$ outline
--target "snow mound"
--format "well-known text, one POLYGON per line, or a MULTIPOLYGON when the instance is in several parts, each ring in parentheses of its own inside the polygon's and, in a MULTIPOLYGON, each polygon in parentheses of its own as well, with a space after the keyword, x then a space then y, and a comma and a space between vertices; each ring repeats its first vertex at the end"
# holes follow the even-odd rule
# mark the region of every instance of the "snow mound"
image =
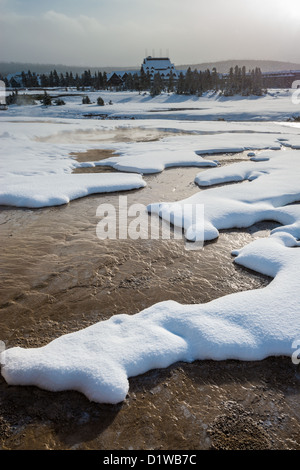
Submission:
POLYGON ((203 236, 203 225, 197 227, 197 219, 180 217, 184 210, 184 205, 204 205, 204 240, 211 240, 217 237, 220 229, 239 228, 247 227, 262 220, 273 220, 281 222, 279 207, 300 201, 300 186, 299 182, 300 166, 300 151, 288 151, 277 151, 269 154, 269 158, 265 157, 263 161, 242 162, 202 172, 195 179, 197 184, 204 187, 233 182, 242 184, 234 184, 211 188, 199 192, 187 199, 174 203, 157 203, 148 205, 148 212, 155 213, 167 220, 175 220, 178 227, 184 228, 186 238, 191 241, 196 240, 198 236, 203 236))
POLYGON ((146 182, 143 180, 141 175, 135 174, 117 174, 113 173, 109 174, 80 174, 19 176, 7 177, 2 185, 0 189, 0 205, 14 206, 19 207, 38 208, 66 204, 72 200, 92 194, 117 191, 121 191, 140 188, 146 186, 146 182))
POLYGON ((110 166, 117 170, 127 172, 136 172, 144 174, 162 172, 165 168, 176 167, 184 167, 188 166, 201 167, 205 166, 208 167, 213 167, 217 166, 217 163, 213 161, 204 159, 200 156, 196 155, 194 151, 182 150, 177 151, 175 150, 157 150, 153 152, 148 150, 141 154, 130 156, 126 156, 112 157, 96 163, 97 166, 110 166))

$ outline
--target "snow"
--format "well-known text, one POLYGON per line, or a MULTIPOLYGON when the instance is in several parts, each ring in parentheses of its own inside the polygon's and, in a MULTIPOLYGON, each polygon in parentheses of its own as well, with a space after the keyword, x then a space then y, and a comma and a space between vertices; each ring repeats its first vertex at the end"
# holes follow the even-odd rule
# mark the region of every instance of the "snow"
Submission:
POLYGON ((182 201, 154 202, 148 206, 149 213, 155 213, 168 220, 171 214, 174 223, 183 228, 187 240, 195 241, 204 235, 205 241, 217 238, 221 229, 248 227, 259 221, 272 220, 282 224, 266 236, 232 252, 235 263, 273 278, 268 286, 260 289, 234 293, 203 304, 182 305, 173 301, 160 302, 136 314, 120 314, 73 333, 64 335, 39 348, 14 347, 0 352, 1 373, 9 385, 35 385, 51 391, 78 390, 94 402, 118 403, 124 400, 129 390, 129 378, 155 368, 164 368, 178 361, 191 362, 195 360, 261 360, 269 356, 292 355, 294 341, 300 338, 299 304, 300 292, 299 274, 300 254, 300 136, 298 123, 279 122, 285 116, 295 114, 290 92, 283 92, 256 99, 226 99, 216 97, 200 99, 162 95, 155 100, 136 94, 115 94, 110 96, 114 103, 108 112, 113 116, 140 116, 134 120, 84 120, 82 114, 88 107, 83 108, 71 98, 66 107, 42 109, 36 106, 30 119, 24 117, 25 110, 14 108, 1 118, 1 181, 0 204, 34 207, 66 203, 75 198, 96 192, 138 187, 146 184, 147 174, 161 171, 170 166, 209 166, 202 172, 195 168, 195 194, 182 201), (153 142, 123 142, 113 138, 118 129, 130 131, 135 128, 168 130, 174 133, 153 142), (78 163, 69 153, 108 147, 118 155, 96 162, 78 163), (74 167, 110 164, 118 173, 105 174, 105 180, 98 174, 72 174, 74 167), (186 204, 204 206, 204 233, 202 222, 190 216, 184 219, 180 210, 186 204), (220 166, 216 160, 222 152, 244 152, 242 162, 220 166), (216 121, 219 115, 241 120, 233 122, 216 121), (170 111, 167 107, 176 102, 181 111, 170 111), (154 113, 148 114, 154 106, 161 106, 154 113))
POLYGON ((300 186, 299 182, 300 166, 300 151, 285 150, 269 152, 268 157, 264 152, 262 161, 241 162, 211 170, 207 170, 197 175, 195 180, 198 185, 204 187, 223 183, 248 181, 246 183, 222 186, 198 192, 189 198, 175 203, 154 203, 148 206, 149 212, 158 214, 164 219, 169 220, 174 218, 178 226, 179 220, 186 233, 186 238, 191 241, 198 240, 203 236, 203 229, 202 224, 197 228, 197 220, 191 219, 182 220, 183 207, 187 204, 196 205, 204 205, 204 240, 214 240, 219 234, 218 230, 222 229, 247 227, 259 221, 266 220, 276 220, 280 211, 278 207, 300 201, 300 186))
POLYGON ((169 76, 166 74, 169 74, 172 70, 172 72, 175 77, 179 75, 179 73, 175 68, 174 64, 172 64, 169 58, 157 58, 149 56, 148 57, 144 59, 142 66, 143 69, 145 73, 149 72, 151 76, 153 76, 158 72, 160 73, 162 77, 165 76, 169 76))
POLYGON ((219 161, 212 155, 226 152, 235 153, 250 150, 268 149, 295 148, 300 147, 300 138, 297 126, 282 126, 278 123, 240 123, 158 120, 109 121, 95 120, 50 118, 46 120, 15 118, 8 119, 0 118, 1 127, 0 140, 0 163, 1 177, 0 204, 22 207, 41 207, 67 203, 71 200, 88 194, 141 188, 147 183, 135 174, 143 175, 160 172, 166 168, 186 166, 203 167, 216 167, 219 161), (119 131, 138 133, 139 129, 150 133, 155 129, 167 134, 159 140, 125 142, 116 137, 119 131), (78 162, 71 154, 75 152, 84 152, 90 149, 111 149, 116 156, 98 161, 78 162), (97 174, 74 174, 72 170, 82 167, 103 166, 110 166, 121 173, 117 175, 97 174), (126 172, 131 174, 126 176, 120 172, 126 172))
MULTIPOLYGON (((5 117, 21 116, 25 118, 64 118, 78 119, 85 115, 98 118, 104 115, 112 119, 149 119, 197 121, 218 121, 222 119, 229 121, 237 121, 266 122, 273 121, 282 122, 300 113, 292 100, 295 90, 291 89, 270 90, 267 94, 260 97, 245 97, 241 96, 225 97, 218 93, 210 92, 204 93, 202 97, 166 93, 153 97, 148 93, 129 92, 93 91, 79 91, 75 89, 61 90, 48 90, 48 93, 56 96, 61 93, 66 106, 50 106, 46 107, 39 104, 31 106, 23 106, 12 105, 5 113, 5 117), (97 106, 97 99, 100 95, 103 99, 106 106, 97 106), (92 104, 82 104, 82 98, 88 95, 92 104)), ((37 91, 28 91, 27 93, 36 95, 37 91)))
POLYGON ((33 208, 37 208, 60 205, 68 203, 72 200, 89 195, 99 193, 104 193, 142 188, 147 185, 141 176, 136 174, 88 174, 60 175, 16 176, 11 178, 7 178, 4 185, 0 188, 0 205, 33 208))
MULTIPOLYGON (((281 136, 274 127, 274 133, 264 134, 243 132, 243 128, 235 136, 236 130, 228 128, 221 133, 216 123, 211 123, 210 132, 206 134, 204 130, 195 133, 187 136, 166 137, 162 139, 158 148, 157 143, 149 143, 149 142, 123 146, 119 146, 117 152, 122 155, 109 158, 103 161, 91 164, 97 166, 110 166, 116 170, 123 171, 131 171, 144 174, 160 172, 169 167, 191 166, 198 167, 216 167, 219 160, 203 158, 202 155, 210 156, 215 154, 226 153, 240 153, 250 149, 272 149, 280 150, 282 147, 282 142, 278 141, 281 136)), ((300 144, 299 136, 290 136, 300 144)), ((289 141, 290 135, 286 140, 287 146, 289 141)))
POLYGON ((140 153, 128 156, 128 149, 126 156, 114 157, 95 163, 95 166, 110 166, 116 170, 128 172, 136 172, 144 174, 161 172, 166 168, 175 167, 192 166, 196 167, 209 166, 217 166, 216 162, 203 159, 201 156, 197 156, 195 152, 185 149, 181 150, 171 149, 163 149, 155 151, 148 149, 140 153))

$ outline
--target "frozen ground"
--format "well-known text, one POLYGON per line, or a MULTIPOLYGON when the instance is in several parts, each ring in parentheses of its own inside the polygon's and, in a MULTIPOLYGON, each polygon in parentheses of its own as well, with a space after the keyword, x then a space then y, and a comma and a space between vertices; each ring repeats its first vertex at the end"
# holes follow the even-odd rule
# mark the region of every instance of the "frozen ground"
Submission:
MULTIPOLYGON (((61 95, 66 104, 65 106, 50 106, 46 108, 40 105, 21 107, 14 106, 9 109, 9 116, 21 116, 25 118, 44 117, 79 118, 83 116, 98 118, 109 117, 113 119, 149 119, 196 120, 207 121, 224 119, 228 121, 285 121, 295 114, 299 113, 299 107, 293 103, 292 99, 295 89, 279 89, 269 90, 267 94, 261 97, 244 97, 240 96, 228 97, 223 97, 219 93, 207 92, 202 97, 179 95, 164 93, 153 98, 148 93, 96 91, 96 92, 59 89, 61 90, 47 90, 53 96, 61 95), (92 104, 82 104, 82 97, 88 95, 92 104), (106 106, 97 106, 97 99, 100 95, 103 99, 106 106)), ((33 94, 41 94, 40 90, 27 92, 33 94)))
POLYGON ((27 108, 14 107, 1 115, 1 179, 0 204, 24 207, 40 207, 65 203, 75 198, 92 193, 142 187, 146 184, 144 174, 159 172, 170 166, 211 167, 198 175, 195 168, 195 181, 200 187, 192 197, 183 201, 154 201, 149 206, 149 213, 154 212, 183 228, 188 239, 195 240, 203 233, 203 225, 193 218, 183 218, 179 208, 186 203, 204 206, 204 239, 209 240, 218 237, 218 231, 225 228, 246 227, 263 220, 274 220, 282 224, 266 238, 258 240, 233 253, 238 264, 274 278, 267 288, 228 295, 202 305, 182 305, 172 301, 161 302, 135 315, 118 315, 80 331, 62 336, 43 347, 34 349, 12 348, 1 353, 2 374, 9 384, 34 385, 54 391, 72 389, 82 391, 90 400, 115 404, 125 399, 128 389, 128 378, 155 368, 162 368, 178 361, 190 362, 199 359, 222 359, 259 360, 269 356, 292 355, 295 342, 300 341, 299 301, 300 295, 298 274, 300 226, 300 138, 299 125, 282 122, 298 112, 289 91, 271 92, 264 98, 228 99, 217 97, 192 98, 163 95, 156 98, 130 93, 105 94, 105 101, 109 98, 114 102, 102 109, 93 104, 83 106, 71 96, 66 106, 44 108, 40 106, 31 107, 29 119, 27 108), (116 156, 106 160, 80 163, 69 154, 96 148, 110 149, 116 152, 116 156), (158 129, 165 134, 159 139, 136 142, 127 142, 117 137, 121 131, 131 132, 138 127, 150 132, 158 129), (72 175, 75 167, 109 165, 120 172, 111 174, 72 175), (246 161, 224 166, 218 164, 218 153, 250 152, 246 161), (86 120, 83 113, 107 112, 114 118, 134 117, 136 119, 86 120), (231 122, 218 121, 222 117, 231 122))
MULTIPOLYGON (((144 119, 138 120, 105 120, 46 118, 27 118, 20 116, 10 116, 10 108, 0 116, 1 129, 0 138, 1 145, 0 156, 1 177, 0 204, 22 207, 43 207, 51 205, 59 205, 88 194, 140 188, 147 184, 135 173, 146 174, 159 172, 170 166, 216 167, 218 163, 218 156, 214 154, 254 151, 263 149, 300 148, 299 127, 291 123, 233 122, 144 119), (77 162, 72 154, 76 152, 84 152, 91 149, 111 149, 117 156, 98 161, 77 162), (74 169, 82 167, 94 167, 104 165, 128 174, 109 175, 100 173, 96 176, 91 174, 71 174, 74 169), (136 143, 136 137, 142 133, 142 139, 136 143)), ((24 112, 23 107, 16 107, 11 113, 24 112)), ((49 112, 40 108, 40 112, 49 112)), ((56 110, 61 107, 52 107, 56 110)))

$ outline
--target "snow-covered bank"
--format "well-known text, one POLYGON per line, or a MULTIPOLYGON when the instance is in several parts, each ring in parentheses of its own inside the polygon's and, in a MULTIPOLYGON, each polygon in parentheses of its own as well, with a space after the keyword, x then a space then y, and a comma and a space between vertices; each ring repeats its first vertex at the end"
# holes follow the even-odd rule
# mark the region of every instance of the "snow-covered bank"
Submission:
POLYGON ((167 168, 174 167, 184 167, 188 166, 201 167, 214 167, 218 164, 214 161, 206 160, 200 156, 197 156, 194 151, 186 149, 179 150, 167 148, 166 149, 162 148, 161 150, 152 151, 148 149, 137 155, 136 154, 127 156, 129 154, 128 150, 126 156, 116 157, 112 157, 100 162, 96 162, 94 166, 110 166, 116 170, 126 172, 136 172, 144 174, 150 174, 160 172, 167 168))
POLYGON ((132 175, 131 177, 120 176, 117 184, 118 175, 108 178, 102 174, 95 175, 72 175, 74 169, 83 167, 110 166, 119 171, 142 174, 159 172, 169 167, 191 166, 198 167, 216 167, 217 163, 213 153, 238 152, 262 149, 281 149, 283 145, 297 149, 300 145, 300 137, 298 128, 277 123, 244 123, 169 121, 88 121, 80 119, 20 120, 16 118, 6 121, 2 117, 0 138, 1 204, 22 206, 22 196, 24 201, 23 207, 41 207, 69 201, 81 195, 141 187, 141 180, 132 175), (79 162, 72 156, 76 152, 84 152, 91 149, 109 149, 118 155, 103 160, 79 162), (131 142, 125 135, 133 135, 131 142))
MULTIPOLYGON (((202 237, 203 229, 202 223, 197 227, 198 221, 190 217, 182 220, 182 207, 187 204, 204 206, 204 240, 212 240, 218 236, 218 230, 222 229, 247 227, 261 220, 276 220, 281 211, 278 207, 300 201, 300 151, 284 151, 262 153, 262 161, 246 162, 241 162, 212 170, 208 170, 198 175, 195 180, 200 186, 207 186, 224 183, 246 181, 241 184, 228 185, 199 192, 187 199, 174 203, 161 203, 151 204, 148 208, 149 212, 158 214, 164 219, 173 221, 175 225, 183 228, 187 239, 193 241, 202 237)), ((258 155, 257 160, 261 160, 258 155)))
MULTIPOLYGON (((267 94, 260 97, 256 96, 247 97, 238 95, 231 97, 224 97, 220 93, 206 92, 200 97, 193 95, 178 95, 174 93, 166 93, 153 97, 148 92, 142 93, 126 91, 117 92, 109 91, 79 91, 70 89, 66 91, 62 88, 61 93, 66 106, 44 106, 39 103, 32 106, 22 106, 12 105, 4 114, 10 117, 14 116, 38 118, 50 118, 55 117, 76 119, 85 117, 99 119, 146 119, 175 120, 212 121, 222 119, 229 121, 285 121, 300 112, 298 107, 293 103, 293 97, 294 89, 270 89, 267 94), (100 95, 106 104, 102 106, 97 106, 97 99, 100 95), (91 104, 81 104, 84 96, 89 96, 91 104)), ((49 90, 49 94, 56 96, 60 93, 56 90, 49 90)), ((36 91, 29 91, 30 94, 36 94, 36 91)))
POLYGON ((5 184, 0 190, 0 205, 31 208, 40 208, 65 204, 75 199, 93 194, 102 193, 107 193, 117 191, 125 191, 144 187, 146 184, 141 175, 133 174, 112 173, 108 174, 91 174, 85 175, 81 174, 67 175, 59 175, 18 176, 6 179, 5 184))

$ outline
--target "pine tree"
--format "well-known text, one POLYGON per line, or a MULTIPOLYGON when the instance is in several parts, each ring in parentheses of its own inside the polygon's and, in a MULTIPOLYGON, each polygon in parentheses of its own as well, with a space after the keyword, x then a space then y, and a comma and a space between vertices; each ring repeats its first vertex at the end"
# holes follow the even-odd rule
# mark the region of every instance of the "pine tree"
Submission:
POLYGON ((125 81, 125 88, 128 90, 133 90, 133 79, 132 74, 129 73, 126 78, 125 81))
POLYGON ((75 82, 72 71, 71 71, 69 75, 69 85, 67 86, 73 87, 75 84, 75 82))
POLYGON ((227 78, 226 85, 224 93, 225 96, 232 96, 234 93, 234 74, 233 67, 231 67, 229 71, 229 74, 227 78))
POLYGON ((24 71, 22 71, 21 75, 22 81, 22 85, 25 87, 27 87, 27 77, 24 71))
POLYGON ((92 81, 91 74, 90 70, 86 71, 84 71, 82 79, 82 86, 87 87, 91 86, 92 85, 92 81))
POLYGON ((42 74, 38 76, 37 77, 37 81, 36 86, 39 88, 45 88, 49 86, 49 80, 47 75, 46 74, 42 74))
POLYGON ((140 91, 142 89, 141 86, 139 76, 136 72, 133 76, 133 86, 134 90, 140 91))
POLYGON ((199 71, 198 76, 198 90, 197 92, 198 96, 202 96, 203 92, 203 76, 202 71, 199 71))
POLYGON ((49 78, 49 87, 53 87, 54 85, 54 80, 53 73, 54 72, 50 71, 49 78))
POLYGON ((218 70, 214 67, 212 70, 212 85, 215 91, 218 91, 219 89, 219 79, 217 71, 218 70))
POLYGON ((192 81, 192 74, 191 67, 189 67, 186 73, 184 81, 184 88, 183 93, 186 94, 190 94, 190 92, 192 81))
POLYGON ((233 89, 234 93, 240 93, 241 89, 241 69, 236 64, 234 71, 234 84, 233 89))
POLYGON ((253 87, 252 85, 253 94, 260 96, 262 95, 262 74, 260 68, 256 68, 254 71, 253 76, 253 87))
POLYGON ((79 76, 77 72, 75 78, 74 82, 74 86, 76 86, 77 90, 79 90, 81 85, 81 81, 79 76))
POLYGON ((247 93, 247 84, 246 67, 244 66, 242 67, 241 76, 241 91, 242 95, 246 95, 247 93))
POLYGON ((32 74, 30 70, 28 70, 27 75, 26 86, 28 87, 32 87, 32 82, 33 82, 32 78, 32 74))
POLYGON ((184 86, 185 78, 183 73, 181 72, 180 71, 177 83, 176 92, 178 94, 183 94, 184 90, 184 86))
POLYGON ((151 96, 155 96, 161 94, 162 91, 164 87, 163 81, 159 72, 157 72, 154 76, 150 92, 151 96))
POLYGON ((196 68, 192 73, 192 79, 191 84, 190 93, 194 95, 198 93, 200 89, 200 77, 198 72, 196 68))
POLYGON ((107 74, 104 70, 103 75, 103 88, 106 89, 107 87, 107 74))
POLYGON ((146 89, 149 90, 151 86, 151 75, 149 71, 149 69, 146 74, 146 89))
POLYGON ((52 100, 50 94, 49 96, 45 90, 44 96, 42 100, 42 104, 45 106, 53 105, 52 104, 52 100))
POLYGON ((211 74, 209 69, 206 69, 202 74, 202 87, 203 91, 207 91, 212 89, 212 81, 211 74))
POLYGON ((63 74, 64 73, 61 73, 59 79, 59 86, 62 87, 66 87, 66 80, 63 74))
POLYGON ((144 90, 147 89, 147 76, 145 72, 143 67, 141 67, 140 72, 139 80, 140 84, 140 90, 144 90))
POLYGON ((59 78, 58 74, 56 70, 54 70, 53 73, 53 86, 55 87, 59 87, 60 83, 59 82, 59 78))
POLYGON ((99 89, 102 89, 103 87, 103 76, 101 71, 99 72, 98 73, 98 85, 99 89))
POLYGON ((172 71, 173 70, 171 70, 168 81, 167 89, 169 93, 173 93, 174 91, 175 82, 174 81, 174 75, 172 71))

